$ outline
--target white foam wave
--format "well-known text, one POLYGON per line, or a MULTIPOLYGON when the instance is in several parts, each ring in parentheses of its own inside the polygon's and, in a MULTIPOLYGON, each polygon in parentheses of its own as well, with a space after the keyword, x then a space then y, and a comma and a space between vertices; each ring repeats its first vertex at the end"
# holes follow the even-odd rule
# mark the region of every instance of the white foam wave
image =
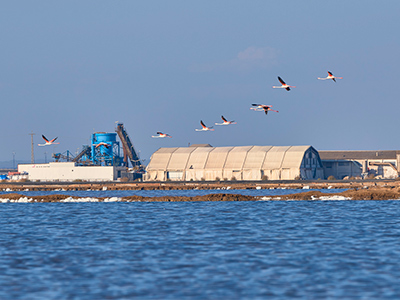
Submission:
POLYGON ((122 200, 122 198, 118 197, 113 197, 109 198, 105 198, 104 201, 105 202, 118 202, 122 200))
MULTIPOLYGON (((123 201, 122 198, 118 197, 105 198, 104 200, 99 200, 101 199, 91 197, 79 198, 68 197, 59 201, 60 202, 68 203, 77 202, 118 202, 123 201)), ((0 203, 28 203, 35 202, 37 201, 32 198, 24 197, 20 197, 22 198, 16 199, 0 198, 0 203)))
POLYGON ((271 197, 265 196, 258 199, 264 201, 273 200, 281 200, 281 197, 271 197))
MULTIPOLYGON (((60 201, 61 202, 101 202, 101 200, 97 198, 88 197, 84 198, 75 198, 69 197, 60 201)), ((106 198, 102 201, 105 202, 118 202, 122 201, 122 198, 118 197, 113 197, 109 198, 106 198)))
POLYGON ((66 202, 70 203, 75 202, 99 202, 99 199, 97 198, 88 197, 82 198, 75 198, 70 197, 66 198, 62 200, 59 201, 62 202, 66 202))
POLYGON ((35 201, 31 198, 25 197, 21 197, 23 198, 15 199, 10 199, 6 198, 4 199, 0 199, 0 203, 6 203, 10 202, 11 203, 27 203, 35 201))
POLYGON ((332 200, 330 201, 334 200, 332 201, 341 200, 352 200, 352 198, 350 197, 341 196, 337 195, 338 196, 324 196, 318 197, 315 199, 311 199, 314 200, 322 200, 327 201, 332 200))

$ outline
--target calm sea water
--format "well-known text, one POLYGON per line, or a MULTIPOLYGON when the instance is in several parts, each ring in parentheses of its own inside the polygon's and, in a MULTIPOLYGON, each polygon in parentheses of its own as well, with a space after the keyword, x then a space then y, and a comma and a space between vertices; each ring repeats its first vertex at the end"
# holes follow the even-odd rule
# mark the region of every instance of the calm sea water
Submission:
POLYGON ((256 299, 400 299, 400 201, 254 201, 250 202, 86 203, 0 203, 0 299, 256 299))

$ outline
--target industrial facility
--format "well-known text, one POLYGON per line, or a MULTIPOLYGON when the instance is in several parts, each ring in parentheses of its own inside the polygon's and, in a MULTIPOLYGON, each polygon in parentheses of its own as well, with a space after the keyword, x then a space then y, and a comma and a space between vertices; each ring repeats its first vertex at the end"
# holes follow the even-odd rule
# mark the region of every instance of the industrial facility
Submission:
POLYGON ((365 178, 370 177, 386 179, 391 179, 399 177, 400 171, 400 151, 396 150, 386 150, 382 151, 318 151, 323 164, 325 178, 332 176, 337 179, 342 179, 346 177, 354 177, 365 178))
POLYGON ((98 132, 91 135, 91 145, 83 145, 82 151, 75 156, 68 150, 63 153, 54 153, 53 157, 56 161, 45 164, 18 164, 18 173, 28 174, 28 180, 39 181, 111 181, 123 178, 130 180, 141 179, 144 169, 136 152, 129 136, 122 123, 118 123, 116 129, 115 133, 98 132), (121 142, 117 141, 117 134, 121 142), (122 145, 122 153, 120 151, 122 145))
POLYGON ((144 180, 151 181, 164 181, 168 180, 179 181, 192 181, 237 180, 279 180, 312 179, 324 178, 323 167, 318 152, 311 146, 285 146, 281 147, 273 146, 216 147, 208 145, 193 145, 189 147, 169 148, 161 148, 154 153, 146 169, 144 180))
POLYGON ((42 164, 18 164, 18 172, 0 173, 2 180, 61 181, 114 181, 119 180, 170 181, 196 181, 241 180, 247 181, 266 180, 288 180, 343 179, 351 178, 362 179, 370 178, 385 179, 398 178, 400 173, 400 151, 396 150, 384 151, 318 151, 311 146, 259 146, 213 147, 208 144, 195 144, 188 147, 160 148, 153 154, 147 167, 143 166, 130 138, 122 123, 118 123, 114 132, 96 132, 91 135, 91 145, 82 145, 82 150, 74 155, 68 150, 62 153, 53 153, 54 162, 42 164))

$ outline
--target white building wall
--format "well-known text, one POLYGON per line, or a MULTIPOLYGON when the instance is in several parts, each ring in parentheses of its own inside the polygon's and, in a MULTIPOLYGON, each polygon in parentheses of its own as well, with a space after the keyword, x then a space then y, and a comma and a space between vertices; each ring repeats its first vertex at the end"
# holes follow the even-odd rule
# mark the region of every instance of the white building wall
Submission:
POLYGON ((397 168, 398 168, 397 164, 397 160, 393 159, 389 159, 375 160, 370 159, 367 164, 369 169, 374 172, 369 172, 377 176, 381 176, 383 178, 388 178, 392 179, 393 178, 397 178, 398 176, 397 168), (386 165, 377 165, 380 163, 390 163, 393 167, 386 165), (375 165, 374 164, 374 163, 379 163, 375 165))
POLYGON ((28 179, 34 181, 38 180, 41 181, 72 181, 76 180, 93 181, 112 181, 117 179, 117 175, 116 168, 112 166, 75 166, 75 162, 51 162, 47 164, 22 164, 18 165, 18 172, 28 172, 28 179))

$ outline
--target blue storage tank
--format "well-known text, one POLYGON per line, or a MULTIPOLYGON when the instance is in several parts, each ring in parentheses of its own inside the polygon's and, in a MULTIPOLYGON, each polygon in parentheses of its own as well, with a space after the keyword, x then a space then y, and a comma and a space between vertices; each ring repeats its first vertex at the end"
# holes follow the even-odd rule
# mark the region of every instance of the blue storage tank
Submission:
POLYGON ((108 143, 113 144, 111 143, 116 142, 116 138, 117 134, 115 133, 96 133, 94 134, 96 139, 97 143, 102 143, 100 142, 108 143))
POLYGON ((119 156, 119 144, 116 140, 117 133, 111 133, 100 132, 92 134, 92 143, 91 147, 92 151, 92 160, 94 164, 109 165, 114 165, 114 161, 115 161, 114 157, 119 156), (118 150, 115 152, 116 147, 118 150))

